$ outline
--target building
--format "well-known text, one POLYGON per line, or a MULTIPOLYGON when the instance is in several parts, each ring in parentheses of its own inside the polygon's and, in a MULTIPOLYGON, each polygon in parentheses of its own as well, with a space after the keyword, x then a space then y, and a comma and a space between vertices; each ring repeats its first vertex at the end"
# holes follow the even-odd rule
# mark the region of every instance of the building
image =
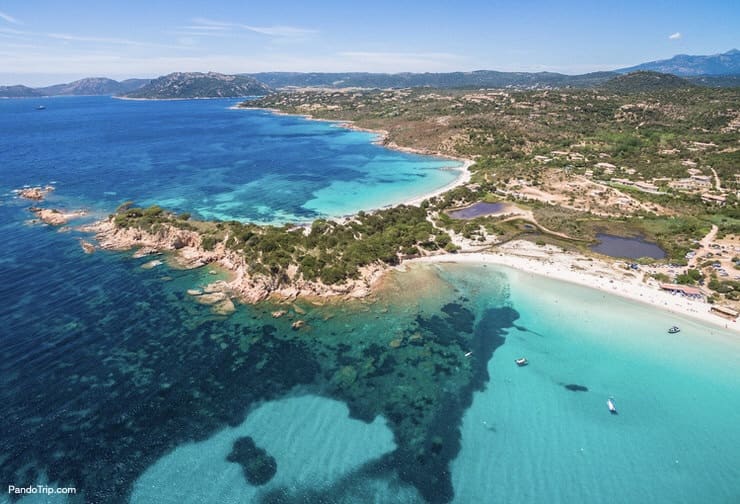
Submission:
POLYGON ((735 321, 740 314, 736 311, 727 307, 717 305, 713 305, 710 310, 713 313, 719 316, 735 321))
POLYGON ((634 184, 635 187, 644 192, 654 193, 658 193, 659 192, 659 188, 653 184, 647 182, 639 181, 634 184))
POLYGON ((684 285, 675 284, 661 283, 660 288, 665 291, 675 294, 680 294, 687 297, 696 298, 703 298, 703 294, 701 290, 695 287, 684 285))
POLYGON ((611 180, 612 182, 624 185, 633 185, 633 183, 631 180, 622 178, 612 178, 611 180))
POLYGON ((701 195, 701 200, 707 203, 712 203, 717 204, 721 206, 726 203, 726 197, 723 195, 716 195, 705 193, 701 195))

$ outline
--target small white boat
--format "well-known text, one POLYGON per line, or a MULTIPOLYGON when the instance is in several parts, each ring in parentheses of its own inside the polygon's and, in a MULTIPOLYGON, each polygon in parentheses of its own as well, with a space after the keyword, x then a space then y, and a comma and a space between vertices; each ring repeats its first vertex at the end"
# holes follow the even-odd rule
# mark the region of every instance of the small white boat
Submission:
POLYGON ((672 326, 672 327, 668 329, 668 333, 670 334, 674 334, 680 332, 680 328, 676 326, 672 326))
POLYGON ((470 351, 466 353, 465 356, 466 357, 470 357, 473 353, 474 352, 470 351))
POLYGON ((522 357, 523 358, 516 359, 515 362, 518 365, 516 366, 522 367, 528 365, 528 362, 526 358, 522 357))
POLYGON ((607 406, 610 412, 611 413, 616 415, 617 414, 618 414, 615 403, 614 402, 612 398, 609 398, 607 401, 607 406))
POLYGON ((36 110, 44 110, 47 108, 43 105, 38 105, 36 108, 36 110))

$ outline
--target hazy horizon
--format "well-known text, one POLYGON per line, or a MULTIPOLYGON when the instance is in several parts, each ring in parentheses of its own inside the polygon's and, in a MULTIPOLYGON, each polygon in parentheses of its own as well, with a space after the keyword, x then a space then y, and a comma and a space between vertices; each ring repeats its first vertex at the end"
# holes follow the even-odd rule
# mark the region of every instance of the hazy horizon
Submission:
POLYGON ((596 5, 582 0, 555 5, 539 0, 518 3, 462 1, 453 6, 438 1, 401 3, 379 0, 360 12, 356 6, 330 0, 315 5, 289 1, 280 5, 245 5, 230 0, 205 7, 199 2, 184 0, 176 4, 133 1, 125 4, 103 4, 82 0, 67 2, 64 9, 47 0, 32 3, 10 0, 0 5, 0 85, 46 86, 93 76, 104 76, 120 80, 127 78, 151 78, 176 71, 214 71, 227 74, 273 71, 318 72, 440 72, 485 70, 535 72, 547 71, 572 75, 627 67, 680 54, 704 55, 721 53, 740 45, 736 29, 740 21, 740 3, 723 0, 704 2, 699 16, 695 3, 658 1, 647 4, 633 0, 616 5, 596 5))

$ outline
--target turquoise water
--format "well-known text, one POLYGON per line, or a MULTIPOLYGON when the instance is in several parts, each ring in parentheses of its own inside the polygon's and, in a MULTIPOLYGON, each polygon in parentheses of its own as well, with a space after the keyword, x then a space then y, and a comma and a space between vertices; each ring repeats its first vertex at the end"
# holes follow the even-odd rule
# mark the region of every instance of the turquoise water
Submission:
POLYGON ((736 427, 740 419, 740 347, 737 334, 710 327, 653 308, 585 288, 506 269, 512 302, 521 316, 516 325, 528 330, 512 329, 489 363, 490 389, 476 395, 472 407, 466 412, 462 426, 463 447, 453 466, 453 481, 458 491, 454 502, 574 502, 607 503, 664 502, 668 503, 737 502, 740 495, 740 431, 736 427), (605 402, 613 396, 620 415, 609 415, 605 402), (525 355, 531 364, 521 369, 514 365, 514 360, 525 355), (679 335, 669 335, 665 329, 675 324, 681 327, 679 335), (588 391, 572 391, 563 387, 569 384, 583 385, 588 391))
MULTIPOLYGON (((186 295, 187 289, 213 278, 207 271, 177 271, 163 265, 147 270, 127 253, 83 253, 77 240, 85 234, 26 224, 28 204, 7 194, 0 199, 0 328, 3 358, 0 362, 0 484, 74 486, 81 493, 75 502, 249 502, 276 503, 433 502, 599 502, 732 503, 740 498, 740 393, 738 333, 715 329, 603 293, 492 266, 427 265, 392 274, 377 298, 346 303, 242 306, 230 317, 218 316, 186 295), (605 402, 612 396, 620 415, 609 415, 605 402), (531 364, 519 369, 513 360, 525 355, 531 364), (287 308, 288 315, 274 320, 271 311, 287 308), (290 328, 297 318, 308 324, 298 332, 290 328), (665 333, 672 324, 682 328, 676 336, 665 333)), ((102 141, 95 132, 126 122, 113 112, 119 102, 90 98, 52 101, 68 108, 71 131, 88 131, 79 138, 70 132, 66 148, 50 123, 46 146, 33 114, 1 115, 2 181, 3 189, 54 179, 59 183, 50 203, 73 206, 83 203, 104 213, 129 196, 182 198, 179 209, 259 215, 267 220, 308 211, 317 194, 329 209, 330 188, 349 182, 325 176, 297 207, 256 188, 247 204, 217 208, 201 197, 205 190, 193 170, 214 152, 212 142, 231 122, 220 115, 234 113, 238 125, 252 116, 274 133, 309 128, 296 136, 318 156, 336 140, 376 152, 377 160, 393 155, 346 131, 297 119, 227 110, 223 101, 125 104, 123 119, 151 112, 169 132, 171 117, 203 117, 206 125, 187 142, 153 126, 119 149, 115 134, 102 141), (147 178, 130 178, 141 166, 125 157, 128 149, 132 159, 150 158, 147 178), (58 149, 79 156, 80 164, 52 162, 58 149), (192 164, 176 169, 166 162, 170 155, 177 163, 190 156, 192 164), (178 195, 178 172, 183 170, 183 195, 178 195), (117 156, 95 156, 110 148, 117 156)), ((233 184, 208 189, 225 196, 241 189, 233 184)), ((64 502, 68 499, 34 496, 20 502, 64 502)), ((4 112, 29 101, 8 99, 4 112)), ((262 142, 281 145, 276 137, 262 142)), ((223 156, 233 156, 225 143, 223 156)))

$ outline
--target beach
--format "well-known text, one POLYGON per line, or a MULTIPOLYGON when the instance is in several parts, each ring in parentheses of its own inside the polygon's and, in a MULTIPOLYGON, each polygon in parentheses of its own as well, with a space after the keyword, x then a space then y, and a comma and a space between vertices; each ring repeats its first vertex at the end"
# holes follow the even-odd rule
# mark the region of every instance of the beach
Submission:
POLYGON ((476 252, 427 256, 406 261, 397 268, 403 269, 407 266, 419 263, 495 264, 519 270, 528 273, 584 286, 654 306, 662 310, 699 320, 705 323, 740 332, 737 321, 731 321, 710 313, 710 304, 661 291, 656 280, 652 279, 644 281, 642 273, 631 271, 619 266, 626 263, 618 261, 609 262, 596 258, 570 252, 565 252, 554 246, 539 246, 525 240, 516 240, 498 246, 494 253, 476 252))

